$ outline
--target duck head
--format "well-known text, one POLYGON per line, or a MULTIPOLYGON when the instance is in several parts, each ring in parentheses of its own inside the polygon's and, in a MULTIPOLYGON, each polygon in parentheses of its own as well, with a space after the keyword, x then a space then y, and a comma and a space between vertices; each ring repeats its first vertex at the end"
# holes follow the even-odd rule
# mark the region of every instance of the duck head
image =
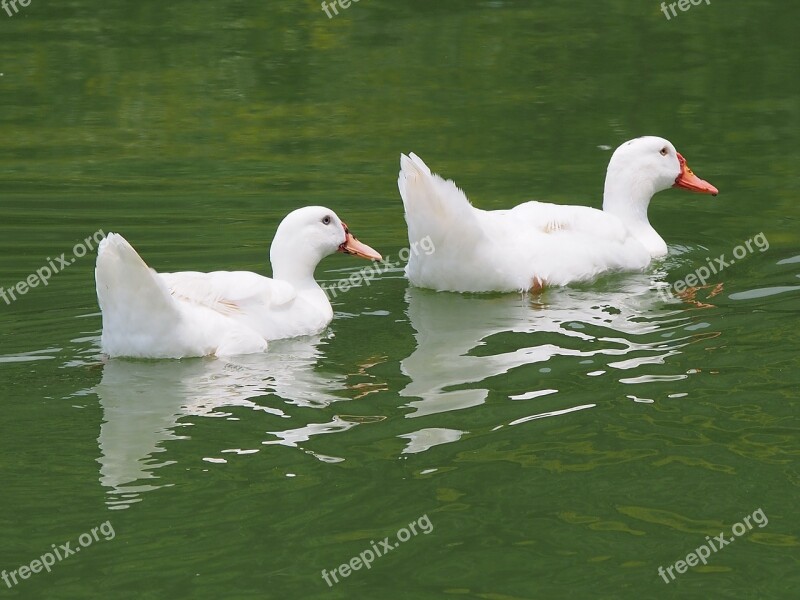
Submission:
POLYGON ((347 226, 331 209, 319 206, 309 206, 291 212, 282 221, 278 227, 270 249, 270 257, 274 278, 297 282, 304 279, 313 278, 314 270, 322 259, 337 252, 348 254, 371 260, 381 260, 381 255, 372 248, 356 239, 347 226))
POLYGON ((683 156, 677 151, 672 143, 662 137, 646 136, 627 141, 616 149, 609 163, 606 180, 606 186, 612 185, 612 191, 617 191, 614 184, 622 183, 628 186, 631 191, 652 190, 651 195, 671 187, 676 187, 706 194, 717 195, 718 191, 716 187, 696 176, 688 166, 683 156))
POLYGON ((716 196, 719 190, 708 182, 696 176, 688 166, 684 158, 668 140, 653 135, 634 139, 624 143, 615 150, 609 163, 605 183, 603 206, 604 211, 616 215, 635 233, 640 231, 642 243, 651 251, 652 256, 666 254, 666 245, 649 224, 647 212, 653 194, 673 187, 716 196))

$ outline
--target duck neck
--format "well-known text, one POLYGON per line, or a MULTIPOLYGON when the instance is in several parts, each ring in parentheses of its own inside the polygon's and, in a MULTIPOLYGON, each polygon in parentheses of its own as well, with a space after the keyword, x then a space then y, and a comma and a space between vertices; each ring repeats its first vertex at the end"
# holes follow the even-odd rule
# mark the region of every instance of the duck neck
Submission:
POLYGON ((660 256, 667 253, 667 245, 651 225, 648 218, 648 211, 650 200, 657 191, 651 182, 609 171, 606 178, 604 192, 603 211, 617 217, 640 243, 650 252, 651 256, 660 256))
POLYGON ((319 287, 314 278, 314 272, 321 258, 317 256, 308 248, 296 243, 285 243, 285 240, 280 241, 276 238, 270 249, 270 260, 274 279, 287 282, 298 288, 319 287))

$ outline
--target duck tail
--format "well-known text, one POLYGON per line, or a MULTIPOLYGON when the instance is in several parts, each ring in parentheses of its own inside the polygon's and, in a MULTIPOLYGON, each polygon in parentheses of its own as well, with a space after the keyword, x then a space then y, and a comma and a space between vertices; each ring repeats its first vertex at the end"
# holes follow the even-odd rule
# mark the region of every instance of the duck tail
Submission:
MULTIPOLYGON (((150 337, 159 338, 176 327, 180 319, 179 310, 169 291, 156 272, 150 269, 124 237, 115 233, 111 233, 99 243, 95 274, 97 295, 103 321, 102 348, 105 353, 113 356, 121 354, 120 349, 135 347, 135 340, 150 337)), ((135 352, 124 351, 125 355, 135 355, 135 352)))
POLYGON ((405 207, 405 216, 409 230, 409 239, 412 243, 428 236, 435 242, 445 242, 449 236, 475 235, 480 233, 474 209, 463 191, 451 180, 446 180, 431 172, 423 160, 413 153, 407 155, 401 153, 401 168, 398 180, 398 187, 405 207))

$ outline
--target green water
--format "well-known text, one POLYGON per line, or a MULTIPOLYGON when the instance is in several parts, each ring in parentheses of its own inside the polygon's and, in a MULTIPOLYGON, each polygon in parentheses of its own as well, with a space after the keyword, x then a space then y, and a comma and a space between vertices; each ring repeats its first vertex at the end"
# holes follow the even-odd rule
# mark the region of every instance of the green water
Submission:
MULTIPOLYGON (((336 210, 362 240, 394 258, 407 241, 396 183, 399 152, 417 151, 434 169, 459 182, 481 208, 507 207, 530 198, 598 206, 610 147, 642 134, 662 135, 675 143, 697 174, 722 190, 717 199, 669 190, 654 199, 650 219, 670 245, 670 257, 645 274, 618 275, 536 297, 450 295, 410 289, 399 267, 335 299, 336 319, 320 337, 275 343, 268 354, 228 360, 132 361, 104 359, 99 352, 100 318, 93 290, 93 251, 8 305, 0 299, 0 570, 11 571, 107 522, 114 532, 10 588, 0 580, 0 598, 478 598, 490 600, 573 598, 789 598, 800 587, 798 372, 800 53, 796 41, 800 4, 765 0, 703 3, 667 21, 656 2, 360 1, 329 21, 317 1, 33 2, 11 18, 0 9, 0 283, 6 290, 98 230, 121 232, 159 271, 249 269, 268 274, 267 248, 280 217, 298 206, 322 203, 336 210), (651 281, 675 282, 762 232, 769 242, 721 272, 689 302, 667 303, 653 291, 651 281), (760 509, 768 519, 697 565, 667 584, 657 573, 760 509), (330 587, 321 576, 415 522, 417 535, 330 587)), ((340 255, 322 263, 317 279, 332 283, 364 265, 340 255)))

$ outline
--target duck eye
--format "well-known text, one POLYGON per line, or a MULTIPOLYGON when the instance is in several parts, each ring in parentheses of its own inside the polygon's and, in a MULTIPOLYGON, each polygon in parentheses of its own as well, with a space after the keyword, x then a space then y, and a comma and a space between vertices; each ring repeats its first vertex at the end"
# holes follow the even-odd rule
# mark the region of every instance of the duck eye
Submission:
POLYGON ((660 153, 662 156, 666 156, 668 153, 668 149, 667 147, 663 147, 660 151, 660 153))
POLYGON ((323 216, 322 223, 325 225, 329 225, 331 222, 331 217, 328 215, 327 214, 324 218, 323 216))

